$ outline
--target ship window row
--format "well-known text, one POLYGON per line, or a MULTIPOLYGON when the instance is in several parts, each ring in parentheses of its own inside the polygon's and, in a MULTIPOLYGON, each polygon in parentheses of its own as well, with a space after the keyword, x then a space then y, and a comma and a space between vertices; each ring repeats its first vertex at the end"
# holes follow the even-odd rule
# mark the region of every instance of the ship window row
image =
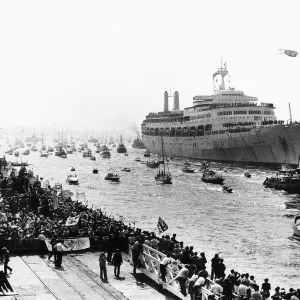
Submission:
POLYGON ((242 115, 247 114, 247 111, 234 111, 234 115, 242 115))
POLYGON ((217 116, 228 115, 232 115, 232 111, 222 111, 224 112, 219 112, 218 111, 217 116))

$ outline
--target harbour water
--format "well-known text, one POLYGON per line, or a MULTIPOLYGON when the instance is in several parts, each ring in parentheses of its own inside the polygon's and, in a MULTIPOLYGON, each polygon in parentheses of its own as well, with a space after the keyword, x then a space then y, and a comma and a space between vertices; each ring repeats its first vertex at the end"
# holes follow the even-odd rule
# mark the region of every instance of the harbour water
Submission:
MULTIPOLYGON (((133 160, 138 157, 145 161, 143 154, 144 150, 127 147, 129 155, 118 154, 116 148, 112 148, 112 155, 110 159, 105 159, 96 154, 96 162, 82 157, 82 153, 74 153, 63 159, 52 155, 47 158, 40 157, 38 153, 32 153, 28 156, 23 156, 23 161, 28 160, 35 173, 52 182, 62 182, 64 188, 73 191, 76 196, 76 191, 85 192, 89 205, 103 209, 108 215, 123 216, 125 221, 145 230, 155 231, 158 218, 160 215, 169 226, 168 235, 176 233, 178 240, 183 241, 187 245, 193 245, 197 252, 205 252, 210 266, 210 260, 216 252, 222 257, 227 268, 226 273, 233 269, 243 273, 253 274, 258 284, 262 283, 264 278, 269 278, 273 289, 278 285, 286 288, 299 286, 300 278, 299 270, 300 266, 300 258, 299 254, 300 242, 292 239, 293 232, 291 227, 292 217, 297 211, 286 210, 284 202, 298 199, 299 195, 290 195, 285 192, 264 188, 263 183, 264 179, 272 173, 271 169, 215 163, 211 166, 220 170, 225 179, 225 184, 229 186, 235 191, 231 194, 222 192, 221 187, 201 182, 201 161, 191 162, 197 171, 194 175, 181 172, 184 160, 171 160, 169 165, 173 180, 173 185, 161 185, 156 183, 154 179, 157 169, 151 169, 140 163, 133 160), (114 183, 103 180, 108 171, 117 171, 121 178, 120 183, 114 183), (69 186, 64 182, 70 173, 74 173, 79 177, 79 186, 69 186), (252 178, 246 178, 244 174, 246 170, 251 172, 252 178), (123 167, 130 167, 132 172, 121 172, 123 167), (98 168, 99 174, 92 174, 92 168, 98 168), (72 165, 76 168, 75 172, 70 171, 72 165)), ((8 160, 15 161, 15 157, 7 156, 8 160)))

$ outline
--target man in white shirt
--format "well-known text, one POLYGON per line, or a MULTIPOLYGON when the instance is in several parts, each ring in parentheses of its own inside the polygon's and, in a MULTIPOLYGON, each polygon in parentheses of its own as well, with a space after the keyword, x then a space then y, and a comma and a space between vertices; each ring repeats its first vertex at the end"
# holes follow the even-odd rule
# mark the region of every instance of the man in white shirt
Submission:
POLYGON ((211 292, 218 296, 222 296, 221 295, 223 291, 223 289, 221 285, 220 284, 220 279, 215 279, 215 284, 211 285, 210 288, 211 292))
POLYGON ((187 296, 186 287, 186 281, 188 277, 189 273, 189 265, 185 265, 179 272, 178 275, 172 280, 176 280, 178 281, 180 285, 181 293, 185 296, 187 296))
POLYGON ((169 252, 166 257, 164 257, 160 264, 160 269, 162 281, 165 282, 166 280, 165 275, 166 277, 166 268, 168 264, 172 263, 172 257, 171 259, 169 252))
POLYGON ((207 275, 205 274, 202 275, 204 276, 200 276, 195 283, 193 287, 193 291, 196 297, 200 297, 201 300, 201 290, 204 285, 205 287, 206 282, 206 279, 207 275))
POLYGON ((44 234, 44 231, 41 231, 41 232, 37 239, 39 240, 39 248, 40 256, 43 257, 44 255, 45 242, 46 238, 44 234))
POLYGON ((56 251, 57 257, 55 262, 55 266, 57 267, 61 267, 62 259, 63 247, 62 242, 60 239, 57 244, 54 247, 56 251))

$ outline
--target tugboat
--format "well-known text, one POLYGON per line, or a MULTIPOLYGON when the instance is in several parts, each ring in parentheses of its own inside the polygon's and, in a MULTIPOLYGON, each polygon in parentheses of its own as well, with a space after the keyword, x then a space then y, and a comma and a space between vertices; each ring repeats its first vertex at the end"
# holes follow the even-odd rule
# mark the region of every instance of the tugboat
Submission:
POLYGON ((278 190, 284 190, 290 193, 300 193, 300 169, 299 165, 296 169, 287 169, 287 168, 283 166, 281 170, 279 170, 275 176, 271 176, 270 178, 266 178, 263 184, 266 188, 274 188, 278 190))
POLYGON ((148 161, 146 162, 146 166, 150 167, 151 168, 155 168, 159 167, 160 163, 160 162, 153 160, 152 161, 148 161))
POLYGON ((223 184, 224 178, 220 175, 216 174, 213 170, 209 169, 206 168, 204 171, 202 176, 201 179, 203 182, 217 184, 223 184))
POLYGON ((142 149, 146 149, 146 148, 141 138, 140 137, 139 133, 137 133, 137 138, 133 140, 132 146, 133 148, 142 149))
POLYGON ((120 141, 118 146, 117 148, 117 152, 120 153, 126 153, 127 151, 127 150, 124 144, 122 138, 122 134, 120 137, 120 141))
POLYGON ((105 180, 109 180, 114 182, 118 182, 120 181, 120 177, 119 175, 115 173, 116 174, 112 173, 108 173, 105 177, 105 180))
POLYGON ((194 173, 195 171, 196 170, 192 168, 189 161, 186 161, 184 164, 184 165, 182 169, 183 172, 188 173, 194 173))

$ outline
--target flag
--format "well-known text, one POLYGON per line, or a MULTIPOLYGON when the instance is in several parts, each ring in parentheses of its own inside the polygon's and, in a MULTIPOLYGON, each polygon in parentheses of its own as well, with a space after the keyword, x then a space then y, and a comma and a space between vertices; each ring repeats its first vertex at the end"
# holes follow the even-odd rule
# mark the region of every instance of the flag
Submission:
POLYGON ((161 233, 167 230, 168 230, 168 226, 165 222, 161 217, 159 217, 157 225, 157 230, 158 228, 159 233, 161 233))
POLYGON ((299 52, 291 50, 281 49, 279 49, 278 52, 278 54, 284 54, 291 57, 297 57, 299 54, 299 52))
POLYGON ((54 191, 52 197, 53 204, 53 208, 56 209, 58 208, 58 200, 57 196, 56 191, 54 191))
POLYGON ((77 225, 77 224, 79 220, 79 216, 75 217, 68 217, 68 219, 66 221, 65 226, 72 226, 77 225))

